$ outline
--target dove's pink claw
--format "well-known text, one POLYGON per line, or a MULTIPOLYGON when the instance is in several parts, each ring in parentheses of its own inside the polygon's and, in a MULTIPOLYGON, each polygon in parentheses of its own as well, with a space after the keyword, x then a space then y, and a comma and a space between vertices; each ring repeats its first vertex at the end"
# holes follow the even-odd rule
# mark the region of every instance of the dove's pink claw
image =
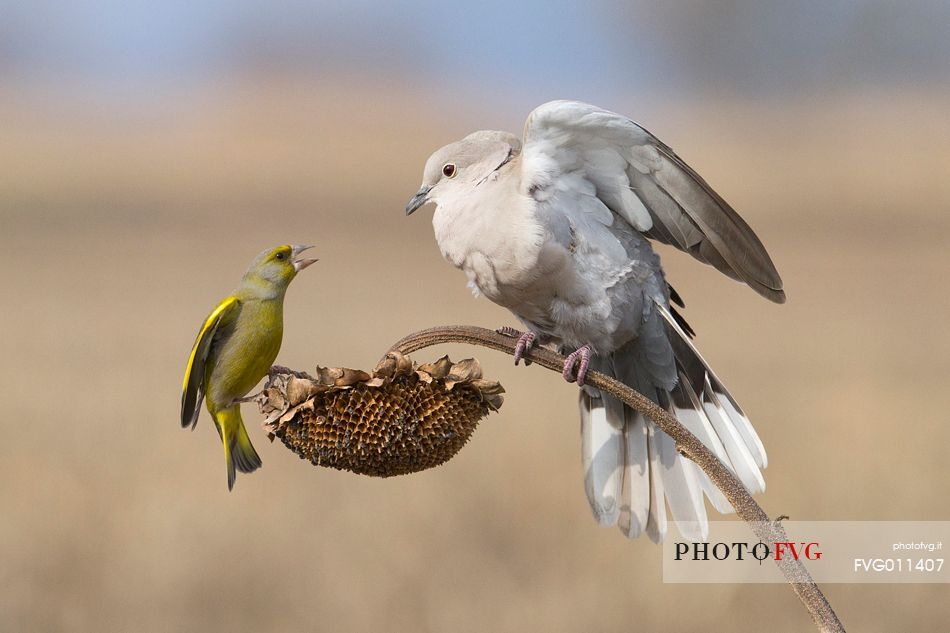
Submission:
MULTIPOLYGON (((531 331, 521 334, 516 345, 514 357, 515 361, 515 365, 518 365, 524 354, 526 352, 530 351, 536 341, 537 335, 531 331)), ((530 364, 529 360, 525 359, 525 364, 526 366, 530 364)))
MULTIPOLYGON (((496 330, 497 333, 511 337, 518 337, 515 350, 514 357, 516 366, 523 359, 523 355, 533 347, 536 341, 538 334, 529 331, 523 332, 509 326, 504 326, 496 330)), ((526 366, 531 364, 530 360, 524 359, 526 366)))
POLYGON ((563 378, 568 382, 577 382, 578 386, 584 386, 591 355, 591 345, 585 345, 573 352, 566 357, 562 374, 563 378), (574 368, 575 364, 579 365, 575 375, 574 368))

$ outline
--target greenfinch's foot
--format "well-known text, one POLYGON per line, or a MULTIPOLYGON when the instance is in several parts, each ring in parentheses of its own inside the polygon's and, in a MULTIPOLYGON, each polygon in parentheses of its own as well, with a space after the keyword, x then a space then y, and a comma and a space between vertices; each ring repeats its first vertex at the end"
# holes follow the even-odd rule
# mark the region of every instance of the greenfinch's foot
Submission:
POLYGON ((265 392, 263 390, 252 395, 245 396, 245 397, 234 399, 230 404, 244 403, 256 401, 261 395, 265 392))
POLYGON ((274 365, 269 368, 268 373, 268 378, 271 379, 280 374, 295 374, 294 371, 286 367, 278 365, 274 365))
POLYGON ((310 379, 314 378, 306 372, 293 370, 283 366, 277 365, 273 365, 268 371, 267 377, 271 379, 278 375, 288 375, 304 379, 310 379))

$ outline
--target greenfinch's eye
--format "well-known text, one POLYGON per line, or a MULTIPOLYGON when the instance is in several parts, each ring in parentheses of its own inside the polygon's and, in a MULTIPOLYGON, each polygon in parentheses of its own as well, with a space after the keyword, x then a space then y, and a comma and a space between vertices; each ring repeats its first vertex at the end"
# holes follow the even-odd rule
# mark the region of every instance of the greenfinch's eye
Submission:
POLYGON ((275 256, 276 259, 280 261, 284 260, 286 257, 286 253, 282 252, 278 252, 275 256))
POLYGON ((456 175, 457 171, 456 165, 453 163, 448 163, 443 166, 442 171, 443 175, 448 178, 452 178, 456 175))

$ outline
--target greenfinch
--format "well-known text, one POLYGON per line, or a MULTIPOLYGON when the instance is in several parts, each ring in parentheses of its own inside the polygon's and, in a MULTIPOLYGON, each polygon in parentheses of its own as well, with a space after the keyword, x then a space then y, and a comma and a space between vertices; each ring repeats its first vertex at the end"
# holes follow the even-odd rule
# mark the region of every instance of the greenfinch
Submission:
POLYGON ((229 491, 233 488, 237 469, 247 474, 261 467, 261 461, 248 436, 240 413, 240 402, 268 372, 280 349, 283 331, 283 306, 286 290, 296 274, 318 260, 296 258, 312 246, 284 245, 262 252, 251 264, 237 290, 218 304, 204 322, 194 343, 184 375, 181 412, 181 426, 195 428, 203 398, 214 421, 223 444, 229 491))

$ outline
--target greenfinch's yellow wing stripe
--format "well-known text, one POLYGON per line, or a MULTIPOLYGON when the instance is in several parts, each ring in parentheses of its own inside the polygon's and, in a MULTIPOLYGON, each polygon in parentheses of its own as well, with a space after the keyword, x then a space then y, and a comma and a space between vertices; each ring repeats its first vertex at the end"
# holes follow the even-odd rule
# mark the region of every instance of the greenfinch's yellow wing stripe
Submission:
POLYGON ((205 367, 215 333, 222 322, 230 319, 241 302, 235 297, 230 295, 216 307, 207 318, 199 332, 190 355, 186 369, 183 384, 181 422, 183 428, 188 426, 195 427, 200 410, 200 405, 204 395, 204 389, 205 367))

